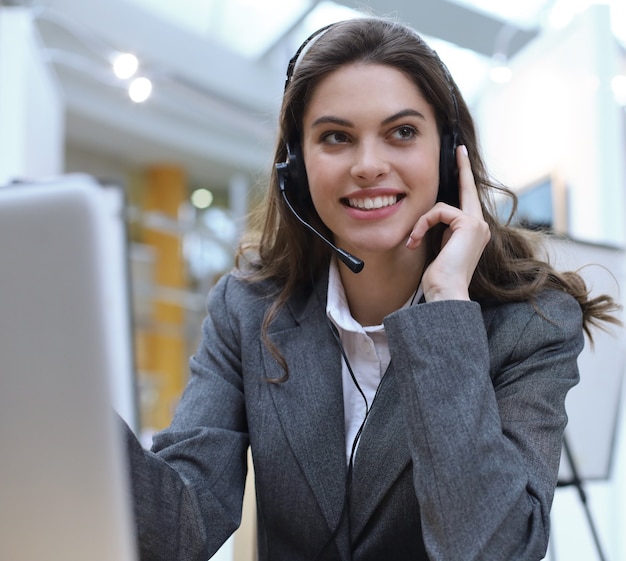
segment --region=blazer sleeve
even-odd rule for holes
[[[223,543],[239,525],[247,465],[248,434],[245,418],[237,332],[231,326],[226,311],[226,280],[216,286],[210,296],[207,315],[203,327],[203,338],[196,355],[190,360],[190,379],[169,428],[155,436],[151,452],[143,450],[131,432],[127,430],[128,451],[141,561],[206,561]]]
[[[580,308],[573,297],[554,291],[541,296],[534,304],[524,303],[501,306],[494,311],[492,320],[486,326],[479,304],[472,302],[445,301],[425,304],[393,314],[385,321],[393,363],[398,373],[413,465],[414,486],[419,505],[424,542],[431,561],[527,561],[543,559],[547,548],[549,528],[549,513],[557,480],[563,433],[567,420],[564,403],[567,391],[578,382],[577,358],[584,343]]]

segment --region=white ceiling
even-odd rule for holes
[[[345,18],[357,1],[339,0],[336,4],[307,0],[125,0],[48,0],[31,4],[42,39],[42,53],[56,71],[66,99],[68,143],[99,151],[135,166],[162,161],[177,162],[187,167],[192,183],[223,189],[235,173],[255,175],[268,169],[275,142],[275,122],[281,96],[286,63],[306,34],[325,23]],[[396,16],[430,39],[470,100],[483,86],[493,53],[500,48],[511,58],[538,35],[551,9],[564,0],[527,0],[523,2],[499,0],[368,0],[371,13]],[[143,104],[132,103],[126,93],[126,83],[115,78],[111,71],[111,56],[116,52],[132,52],[140,59],[140,71],[153,81],[153,95]],[[572,8],[583,0],[566,0]]]

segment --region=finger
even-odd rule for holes
[[[416,224],[411,232],[407,241],[407,247],[413,249],[417,247],[422,241],[427,232],[436,225],[440,223],[449,225],[456,218],[462,213],[459,209],[442,203],[438,203],[432,208],[418,219]]]
[[[460,206],[463,211],[473,215],[482,217],[483,215],[479,197],[467,150],[464,145],[457,146],[456,156],[459,173]]]

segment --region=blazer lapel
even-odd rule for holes
[[[313,295],[301,311],[294,314],[295,324],[285,329],[285,321],[278,322],[284,327],[270,333],[271,340],[276,344],[287,363],[289,370],[289,379],[282,383],[270,384],[270,393],[282,427],[307,481],[319,504],[331,531],[335,529],[340,519],[345,494],[346,478],[345,436],[341,370],[341,355],[327,323],[323,304],[325,296],[321,301]],[[263,351],[267,372],[277,372],[276,363],[265,347]]]
[[[397,384],[392,361],[381,383],[378,394],[375,399],[360,441],[354,464],[351,500],[351,517],[353,539],[357,538],[389,489],[405,469],[411,460]]]

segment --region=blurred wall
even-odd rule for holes
[[[5,8],[0,8],[0,185],[16,179],[37,178],[58,174],[63,170],[64,124],[64,105],[61,90],[55,76],[43,61],[39,51],[38,38],[33,25],[30,9],[17,7]]]
[[[603,284],[591,283],[592,290],[606,290],[623,303],[626,191],[625,163],[626,159],[626,111],[616,103],[610,82],[620,69],[620,49],[611,31],[608,5],[593,5],[563,30],[547,31],[512,61],[513,79],[506,85],[491,85],[478,100],[475,110],[481,140],[488,166],[496,178],[511,188],[522,189],[546,178],[553,182],[556,211],[564,216],[560,232],[581,243],[556,244],[551,249],[558,265],[576,268],[585,263],[601,263],[606,269],[594,268]],[[626,410],[623,384],[624,354],[624,332],[618,328],[612,335],[598,333],[599,343],[594,350],[588,343],[580,361],[582,382],[570,395],[568,406],[572,419],[568,431],[583,426],[588,441],[595,434],[598,440],[613,446],[608,458],[595,458],[611,464],[607,478],[584,482],[592,521],[598,533],[601,548],[609,561],[626,559]],[[557,489],[552,516],[553,528],[549,561],[586,561],[600,558],[582,502],[574,486]],[[582,445],[575,456],[575,461],[583,464]]]
[[[619,70],[619,48],[611,31],[609,6],[595,5],[579,15],[565,30],[547,31],[512,61],[513,79],[506,85],[494,85],[487,89],[476,104],[476,114],[483,146],[488,163],[499,180],[512,187],[520,188],[549,175],[566,188],[567,233],[575,239],[612,245],[623,246],[625,240],[624,213],[626,209],[625,192],[624,156],[626,151],[624,139],[624,110],[616,103],[610,82]]]

